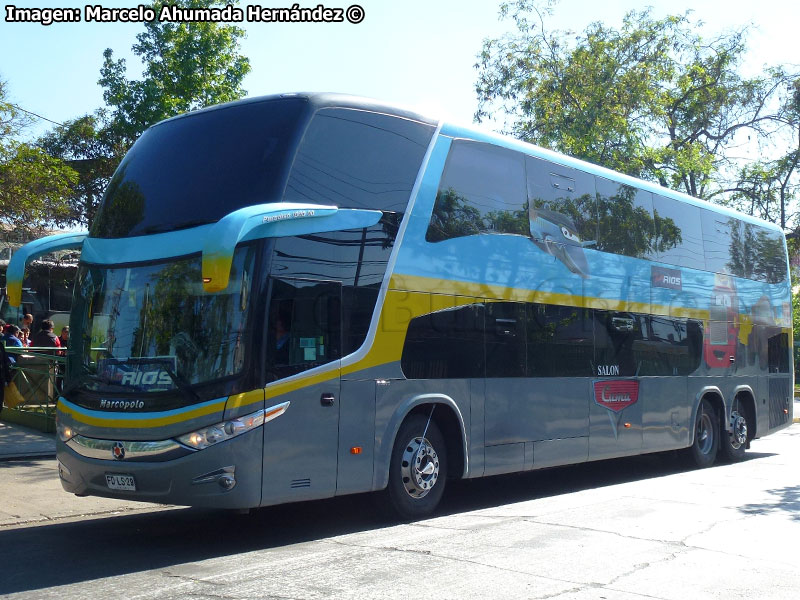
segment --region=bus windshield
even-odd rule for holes
[[[208,294],[202,288],[200,256],[166,262],[111,268],[89,265],[80,265],[73,309],[73,344],[68,354],[68,368],[73,387],[92,391],[153,392],[169,391],[234,375],[243,370],[245,355],[245,336],[255,255],[253,245],[238,248],[234,256],[230,284],[223,292]]]
[[[280,200],[287,160],[291,155],[307,103],[301,99],[293,98],[249,103],[193,113],[155,125],[144,133],[128,153],[111,180],[90,231],[93,237],[112,238],[160,233],[217,221],[226,214],[242,207]]]

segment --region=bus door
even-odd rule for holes
[[[271,278],[269,284],[267,347],[265,353],[267,366],[266,409],[284,402],[290,403],[285,413],[264,426],[264,448],[262,505],[333,496],[336,490],[339,416],[342,290],[341,282],[304,279]]]

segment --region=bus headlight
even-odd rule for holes
[[[203,428],[180,436],[176,439],[182,444],[199,450],[240,435],[258,427],[284,413],[289,405],[288,401],[268,409],[259,411],[234,419]]]
[[[66,442],[73,438],[76,434],[75,430],[72,427],[58,423],[57,424],[56,428],[58,437],[62,442]]]

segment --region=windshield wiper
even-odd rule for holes
[[[165,365],[164,370],[172,380],[180,391],[189,399],[191,404],[196,403],[200,401],[200,396],[194,391],[189,383],[183,378],[178,375]]]

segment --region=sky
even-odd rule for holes
[[[310,0],[299,5],[346,8],[357,1],[364,9],[364,19],[360,24],[242,23],[247,35],[240,51],[251,60],[252,70],[243,82],[249,97],[295,91],[325,91],[349,93],[405,105],[427,114],[461,123],[471,123],[477,106],[475,61],[485,37],[497,37],[513,29],[511,20],[499,21],[497,0]],[[5,1],[0,19],[0,78],[7,82],[8,100],[29,111],[56,122],[76,118],[103,106],[102,90],[97,82],[105,48],[113,49],[115,57],[127,58],[130,77],[141,73],[138,61],[130,49],[142,27],[141,23],[63,23],[49,25],[6,22]],[[800,64],[800,3],[795,0],[676,0],[639,3],[631,0],[560,0],[548,22],[550,28],[582,31],[590,22],[601,21],[618,28],[625,13],[651,4],[656,17],[693,10],[695,16],[706,23],[701,33],[708,38],[737,26],[752,25],[747,44],[751,48],[742,70],[748,75],[760,72],[765,64]],[[20,8],[83,7],[85,2],[19,0],[13,4]],[[240,6],[291,7],[294,2],[241,0]],[[38,118],[27,134],[31,139],[48,131],[54,124]],[[104,8],[137,6],[135,1],[100,0]]]

